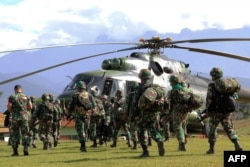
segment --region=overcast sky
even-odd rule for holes
[[[249,10],[249,5],[247,0],[219,0],[215,1],[201,0],[176,0],[172,1],[166,0],[147,0],[143,1],[139,0],[75,0],[43,0],[39,1],[29,0],[0,0],[0,51],[22,48],[28,48],[44,46],[54,44],[72,44],[78,42],[94,42],[97,36],[104,32],[110,37],[124,41],[128,41],[136,35],[137,36],[148,30],[154,30],[160,33],[177,33],[186,28],[194,31],[212,28],[223,29],[236,29],[245,27],[250,25],[250,20],[247,14]]]

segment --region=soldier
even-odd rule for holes
[[[126,123],[128,122],[128,117],[124,111],[125,100],[123,97],[123,93],[121,90],[117,90],[116,92],[116,96],[114,102],[114,106],[111,113],[111,125],[113,129],[113,143],[109,146],[113,147],[117,147],[117,143],[118,135],[120,129],[123,128],[126,133],[127,136],[131,136],[130,135],[129,129]],[[130,144],[130,140],[128,137],[128,146],[132,146]]]
[[[210,117],[209,122],[209,123],[210,128],[208,137],[209,147],[210,145],[209,150],[205,153],[210,154],[214,154],[214,146],[216,141],[217,127],[220,122],[222,126],[231,142],[234,143],[235,149],[235,151],[242,151],[242,149],[239,143],[239,138],[233,128],[232,117],[232,112],[230,112],[222,111],[216,108],[217,105],[219,105],[216,99],[224,95],[220,93],[216,90],[215,85],[215,81],[222,78],[223,76],[223,72],[221,68],[215,67],[211,69],[210,74],[213,82],[208,85],[207,95],[206,100],[206,114]]]
[[[90,118],[91,113],[96,109],[96,104],[93,96],[86,91],[86,84],[82,81],[78,81],[76,87],[77,85],[77,92],[72,96],[72,100],[69,106],[67,119],[69,120],[73,116],[75,119],[75,128],[77,132],[78,136],[79,143],[81,143],[80,150],[83,152],[87,152],[86,147],[86,142],[85,144],[87,137],[87,129],[89,128]]]
[[[100,100],[98,96],[99,90],[97,86],[93,86],[92,88],[91,86],[90,92],[94,98],[95,100],[96,106],[97,104],[96,112],[91,114],[90,125],[91,138],[93,141],[93,145],[92,143],[91,147],[97,147],[97,138],[99,138],[99,143],[102,145],[103,142],[102,139],[100,127],[101,127],[101,121],[104,119],[105,113],[102,101]]]
[[[138,136],[138,127],[137,122],[138,124],[138,118],[136,114],[135,113],[136,108],[137,108],[135,104],[134,106],[134,99],[136,87],[138,86],[138,82],[134,81],[132,81],[131,87],[129,91],[129,93],[126,98],[125,107],[126,113],[128,114],[129,120],[130,131],[132,144],[133,144],[131,149],[137,150]]]
[[[42,103],[37,106],[37,110],[33,113],[32,118],[34,120],[38,119],[39,123],[39,137],[40,139],[43,143],[43,149],[46,150],[47,150],[51,148],[51,143],[53,131],[53,126],[52,128],[53,122],[53,118],[55,110],[55,109],[52,103],[50,103],[50,98],[49,94],[45,93],[41,95]]]
[[[172,89],[168,92],[168,99],[170,102],[170,109],[172,117],[173,123],[173,130],[177,139],[179,143],[178,151],[186,151],[185,143],[186,144],[187,143],[186,136],[186,130],[188,114],[192,111],[192,108],[184,102],[182,97],[183,93],[190,93],[193,91],[192,90],[187,88],[187,87],[182,80],[178,75],[171,75],[169,79]]]
[[[31,125],[30,130],[32,132],[31,135],[32,135],[31,137],[32,141],[31,139],[32,143],[32,147],[34,148],[38,147],[36,145],[37,135],[38,137],[39,125],[38,120],[32,120],[32,117],[31,119],[30,127]],[[33,96],[30,97],[32,103],[33,109],[32,107],[31,114],[31,118],[33,114],[37,109],[36,100],[37,99]]]
[[[111,112],[112,106],[111,102],[108,101],[108,99],[107,95],[102,95],[101,98],[103,105],[105,113],[105,116],[103,120],[102,121],[102,125],[100,131],[101,131],[101,135],[103,139],[103,143],[104,141],[105,143],[111,139],[112,135],[112,127],[110,126]]]
[[[149,157],[148,147],[147,142],[147,137],[145,136],[145,132],[146,132],[151,135],[152,139],[157,142],[158,150],[160,156],[163,156],[165,153],[164,144],[162,140],[162,136],[160,131],[159,122],[159,118],[161,111],[162,110],[156,107],[148,110],[144,110],[140,109],[135,112],[139,112],[139,114],[140,120],[138,124],[139,128],[139,140],[142,147],[143,151],[140,157]],[[142,69],[139,74],[139,78],[141,79],[141,83],[139,85],[136,89],[135,96],[135,104],[139,104],[139,99],[143,93],[150,85],[148,82],[152,77],[151,72],[149,69]]]
[[[53,126],[54,142],[54,147],[56,147],[59,142],[60,135],[61,129],[61,122],[63,115],[63,110],[61,105],[61,101],[58,99],[56,99],[54,103],[55,111],[56,111],[54,115]]]
[[[18,151],[18,147],[20,143],[21,138],[22,136],[22,145],[24,146],[23,151],[24,155],[27,156],[29,155],[28,148],[29,144],[29,132],[28,117],[29,117],[28,113],[32,108],[32,104],[28,96],[26,96],[23,92],[21,85],[15,85],[14,90],[15,94],[10,96],[9,95],[7,107],[9,112],[11,113],[11,119],[12,117],[11,123],[12,135],[11,140],[12,144],[13,152],[12,156],[17,156],[19,155]]]

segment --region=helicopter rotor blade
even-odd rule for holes
[[[220,52],[212,50],[202,49],[198,48],[186,47],[181,46],[173,45],[173,48],[184,49],[186,49],[190,51],[202,53],[210,54],[224,57],[231,58],[244,61],[250,62],[250,58],[248,57],[241,56],[233,54],[222,52]]]
[[[138,43],[126,42],[98,42],[96,43],[83,43],[71,44],[59,45],[55,45],[40,47],[28,48],[24,49],[20,49],[10,50],[0,51],[0,53],[16,52],[21,51],[29,51],[33,50],[46,49],[53,48],[68,47],[77,46],[92,45],[110,45],[114,44],[121,45],[138,45]]]
[[[184,40],[176,41],[172,41],[172,44],[183,43],[197,43],[212,42],[222,42],[237,41],[250,41],[250,38],[208,38],[206,39],[200,39]]]
[[[90,56],[84,57],[77,59],[69,61],[55,65],[48,67],[35,71],[29,73],[16,77],[0,82],[0,85],[6,84],[6,83],[14,81],[25,77],[29,76],[45,71],[55,68],[65,65],[79,61],[88,59],[104,55],[115,53],[119,52],[133,50],[138,48],[136,47],[131,47],[129,48],[128,48],[112,51],[102,53],[98,54],[95,54]]]

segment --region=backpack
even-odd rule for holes
[[[92,106],[91,102],[89,98],[89,93],[87,91],[83,91],[83,92],[78,93],[77,97],[78,95],[78,102],[83,106],[85,110],[89,110],[93,107]]]
[[[231,95],[231,93],[220,93],[217,89],[215,83],[211,83],[210,86],[212,89],[214,95],[212,100],[212,104],[208,107],[209,111],[217,111],[223,113],[228,113],[236,111],[236,101]]]
[[[218,79],[214,81],[215,85],[215,88],[221,93],[231,93],[238,92],[240,90],[241,86],[238,81],[234,78],[225,78],[221,79]]]
[[[46,102],[41,103],[39,106],[39,111],[38,115],[39,114],[38,116],[39,120],[47,121],[51,121],[53,120],[54,108],[53,104],[49,102],[46,101]]]
[[[165,100],[165,90],[161,87],[157,85],[150,85],[150,86],[146,88],[140,97],[138,103],[138,107],[143,110],[147,110],[154,111],[156,109],[163,109]]]
[[[195,110],[199,108],[203,105],[203,100],[202,96],[195,93],[194,93],[188,89],[183,88],[185,89],[175,90],[171,90],[171,98],[173,98],[175,103],[177,103],[181,104],[184,110],[189,109]]]
[[[189,100],[189,104],[193,110],[195,110],[199,108],[203,105],[203,101],[204,101],[201,95],[199,95],[195,93],[191,93],[191,96]]]

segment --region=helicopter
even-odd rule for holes
[[[102,62],[101,69],[76,74],[62,92],[57,98],[63,100],[65,105],[67,105],[71,99],[72,94],[76,92],[76,83],[83,80],[86,84],[88,89],[96,85],[98,88],[99,95],[107,95],[110,99],[114,97],[117,90],[122,90],[125,97],[128,94],[133,82],[140,82],[138,75],[141,69],[146,68],[150,69],[153,76],[149,82],[155,84],[157,84],[165,88],[166,92],[171,89],[169,79],[170,75],[175,74],[181,75],[195,93],[201,95],[205,101],[207,86],[212,80],[206,77],[192,74],[187,63],[181,61],[168,58],[164,53],[164,49],[168,48],[189,50],[189,51],[208,54],[225,57],[249,62],[250,58],[232,54],[210,50],[176,45],[183,43],[195,43],[216,42],[239,41],[250,41],[250,38],[219,38],[197,39],[174,41],[170,38],[161,39],[160,37],[156,36],[151,39],[146,39],[142,38],[139,42],[134,43],[128,42],[115,43],[111,42],[91,43],[83,43],[71,45],[61,45],[27,49],[25,50],[41,49],[72,46],[83,45],[100,45],[105,44],[115,45],[117,44],[134,45],[133,47],[95,54],[48,67],[0,82],[0,85],[48,70],[72,63],[105,55],[121,52],[135,50],[129,55],[122,57],[121,56],[111,59],[106,59]],[[188,129],[197,129],[201,130],[202,127],[196,118],[199,112],[205,108],[205,102],[202,107],[195,111],[192,111],[189,117]],[[238,101],[246,103],[250,102],[250,90],[245,88],[241,88]],[[203,126],[202,131],[207,131],[207,126]],[[140,52],[136,50],[146,49],[146,52]],[[14,51],[24,51],[22,50],[11,50]],[[3,51],[7,53],[11,51]]]

